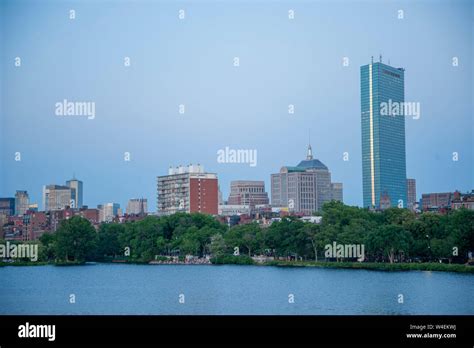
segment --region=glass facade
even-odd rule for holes
[[[405,115],[394,115],[390,110],[403,110],[404,96],[404,69],[392,67],[382,63],[373,63],[361,67],[360,71],[361,83],[361,115],[362,149],[363,189],[363,207],[381,208],[380,201],[382,197],[388,198],[392,207],[401,206],[407,208],[406,170],[405,135]]]

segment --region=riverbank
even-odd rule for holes
[[[193,265],[197,264],[216,265],[249,265],[262,266],[285,267],[306,267],[329,268],[352,269],[359,269],[379,271],[433,271],[463,273],[469,273],[474,274],[474,266],[459,264],[425,263],[396,263],[354,262],[326,262],[304,261],[273,261],[262,263],[255,263],[250,257],[244,256],[235,257],[226,255],[225,257],[212,258],[209,262],[159,262],[155,261],[149,262],[126,261],[118,262],[98,262],[98,264],[126,264],[149,265]],[[64,266],[71,266],[90,265],[90,263],[82,262],[29,262],[22,261],[18,262],[0,262],[0,267],[9,266],[41,266],[45,265]]]
[[[6,262],[0,261],[0,267],[9,266],[40,266],[53,264],[50,262],[38,261],[34,262],[28,261],[24,261]]]
[[[0,267],[9,266],[42,266],[46,265],[65,266],[72,266],[85,265],[88,263],[84,262],[58,262],[36,261],[15,261],[13,262],[0,262]]]
[[[391,263],[357,262],[326,262],[304,261],[273,261],[265,264],[267,265],[281,267],[310,267],[331,268],[354,269],[359,269],[383,271],[412,271],[416,270],[421,271],[439,271],[446,272],[469,273],[474,274],[474,266],[472,266],[461,264],[427,263],[397,263],[389,264]]]

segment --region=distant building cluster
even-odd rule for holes
[[[93,226],[98,228],[101,223],[134,221],[141,219],[147,215],[147,198],[134,198],[129,200],[126,214],[123,214],[119,203],[109,203],[99,204],[95,209],[83,204],[83,182],[74,178],[67,181],[65,185],[52,184],[43,186],[42,195],[43,210],[39,211],[38,204],[29,202],[29,196],[27,191],[21,190],[16,191],[15,197],[0,198],[0,225],[2,233],[0,236],[7,240],[37,240],[43,233],[56,232],[61,222],[74,216],[80,216],[90,221]]]
[[[217,173],[206,172],[201,165],[170,167],[167,175],[157,176],[157,216],[164,216],[182,212],[211,214],[230,226],[256,221],[265,226],[287,215],[297,215],[304,221],[318,223],[322,220],[318,213],[327,201],[343,201],[343,183],[332,182],[330,169],[318,159],[314,158],[312,149],[309,143],[306,158],[294,166],[283,166],[278,173],[270,174],[271,198],[267,193],[264,181],[250,180],[231,180],[229,198],[224,202],[219,186]],[[474,210],[474,190],[469,193],[454,192],[432,193],[423,193],[417,202],[416,179],[406,177],[405,128],[405,114],[388,114],[380,108],[382,104],[397,105],[404,102],[404,69],[373,61],[360,68],[362,165],[363,207],[373,210],[382,210],[392,207],[407,208],[417,213],[423,211],[433,211],[441,213],[462,208]],[[83,182],[74,177],[63,185],[53,184],[43,186],[42,198],[43,210],[39,211],[38,204],[30,202],[28,192],[17,190],[14,197],[0,198],[0,225],[5,239],[29,240],[36,239],[43,233],[56,231],[62,221],[78,215],[87,219],[97,228],[102,223],[137,221],[148,215],[147,198],[133,198],[128,201],[124,215],[119,203],[108,202],[91,209],[83,203]]]
[[[167,175],[157,177],[157,216],[163,216],[179,212],[190,213],[196,212],[214,215],[222,222],[230,226],[258,221],[262,226],[266,226],[286,215],[297,215],[305,222],[320,223],[321,219],[318,213],[326,201],[343,201],[343,184],[331,181],[331,174],[327,166],[313,156],[312,147],[308,146],[307,157],[296,166],[283,166],[279,173],[271,174],[271,202],[263,181],[251,180],[238,180],[230,182],[230,191],[227,201],[223,201],[219,186],[217,174],[205,172],[204,167],[200,165],[179,166],[170,168]],[[28,192],[21,190],[16,191],[15,196],[0,198],[0,226],[2,226],[3,238],[9,240],[36,240],[44,233],[53,232],[59,228],[61,222],[74,216],[80,216],[88,220],[97,228],[103,223],[137,221],[148,215],[148,202],[146,198],[133,198],[128,201],[124,215],[119,203],[111,202],[100,204],[94,209],[83,204],[83,182],[75,178],[67,181],[65,185],[50,184],[43,187],[43,210],[39,211],[37,203],[30,203]],[[433,211],[441,213],[462,208],[474,210],[474,190],[469,193],[454,192],[424,193],[417,202],[416,179],[405,179],[407,208],[416,212]],[[392,206],[392,200],[385,194],[381,194],[379,209],[384,209]]]
[[[74,178],[67,181],[65,186],[52,184],[50,185],[45,185],[43,188],[43,206],[45,211],[61,210],[67,207],[76,208],[81,208],[83,204],[83,182]]]
[[[430,193],[422,194],[421,201],[421,206],[423,211],[445,212],[449,210],[457,210],[455,209],[465,208],[470,210],[474,210],[474,189],[469,193],[462,193],[458,191],[452,192],[434,193]]]

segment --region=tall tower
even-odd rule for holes
[[[77,180],[73,175],[73,179],[66,181],[66,185],[71,189],[71,198],[74,202],[74,208],[82,208],[83,204],[83,182],[79,180]]]
[[[362,151],[363,189],[363,206],[378,209],[390,206],[394,207],[401,206],[407,208],[406,167],[405,138],[405,116],[389,114],[380,111],[397,105],[403,109],[404,95],[404,69],[392,67],[381,62],[373,63],[360,67]]]
[[[27,192],[28,191],[23,191],[17,190],[15,196],[15,215],[20,216],[24,215],[28,210],[29,206],[29,196]]]

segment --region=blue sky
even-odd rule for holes
[[[420,120],[406,119],[407,176],[417,179],[418,198],[422,192],[466,191],[473,189],[473,77],[474,7],[471,1],[186,1],[4,1],[0,3],[0,196],[13,196],[17,189],[28,190],[31,201],[41,203],[41,186],[53,183],[62,184],[74,174],[84,182],[84,203],[93,206],[106,202],[119,202],[123,208],[129,198],[146,197],[153,212],[156,207],[156,176],[166,174],[170,165],[201,163],[207,171],[217,172],[224,199],[228,197],[230,181],[246,179],[264,180],[270,192],[270,174],[278,172],[282,165],[296,165],[306,154],[309,128],[314,155],[329,167],[334,181],[343,183],[345,204],[362,205],[359,67],[382,55],[384,61],[405,69],[405,100],[419,102],[422,107]],[[96,102],[96,118],[55,116],[55,103],[63,100]],[[258,165],[217,163],[217,151],[227,146],[234,149],[256,149],[258,156]],[[177,18],[180,8],[187,12],[184,21]],[[288,9],[295,9],[295,19],[288,20]],[[69,20],[69,9],[76,10],[76,19]],[[240,57],[240,67],[233,67],[233,57]],[[178,114],[178,104],[185,104],[185,114]],[[295,114],[288,114],[288,104],[295,104]],[[132,66],[124,67],[124,57],[130,57]],[[124,162],[124,152],[130,152],[132,161]],[[343,57],[349,57],[349,67],[342,66]],[[21,67],[15,67],[15,57],[21,57]],[[452,152],[459,153],[459,161],[452,161]],[[452,67],[452,57],[458,57],[459,65]],[[21,161],[15,161],[15,152],[21,152]],[[349,152],[349,161],[343,161],[343,152]],[[399,9],[404,11],[404,19],[398,19]]]

